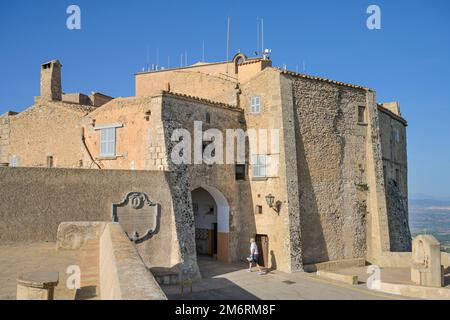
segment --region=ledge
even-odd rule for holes
[[[102,300],[167,300],[166,296],[159,286],[153,275],[145,266],[134,244],[128,238],[118,223],[108,223],[100,239],[100,257],[99,261],[100,279],[100,294]]]

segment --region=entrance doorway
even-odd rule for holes
[[[208,186],[202,186],[195,189],[191,192],[194,215],[195,229],[195,238],[197,255],[205,255],[214,257],[225,262],[230,262],[229,257],[229,208],[228,203],[222,193],[215,188]]]
[[[267,235],[257,234],[255,238],[255,241],[257,245],[259,254],[258,263],[260,266],[267,267],[269,266],[268,262],[269,248],[269,239]]]

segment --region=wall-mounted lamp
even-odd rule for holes
[[[275,197],[271,194],[267,194],[265,198],[268,205],[271,208],[276,212],[279,214],[281,209],[282,202],[279,200],[278,199],[275,203]]]
[[[91,125],[93,126],[91,127],[95,127],[96,121],[95,119],[92,119]]]
[[[145,117],[143,117],[147,120],[145,121],[149,121],[150,115],[151,115],[151,111],[149,110],[145,112]]]

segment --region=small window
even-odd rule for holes
[[[261,205],[256,205],[255,210],[255,214],[260,214],[264,213],[262,211],[263,209]]]
[[[261,98],[258,96],[254,96],[252,97],[251,98],[251,113],[256,114],[261,112]]]
[[[47,164],[47,168],[53,168],[53,156],[47,156],[47,162],[46,160]]]
[[[394,135],[394,139],[396,143],[400,143],[400,130],[397,128],[395,128],[393,133]]]
[[[109,128],[104,128],[100,130],[100,156],[103,157],[112,157],[116,155],[115,152],[116,141],[115,132],[115,127],[111,127]]]
[[[205,118],[205,122],[208,124],[212,123],[211,122],[211,117],[210,113],[206,113]]]
[[[245,179],[246,172],[246,168],[245,164],[236,164],[235,167],[235,180],[240,181],[246,180]]]
[[[253,155],[252,157],[252,161],[253,177],[258,178],[262,178],[266,177],[266,155]]]
[[[366,107],[364,106],[359,106],[358,109],[358,123],[366,123]]]

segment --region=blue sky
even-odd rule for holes
[[[33,97],[39,94],[39,67],[42,62],[56,58],[63,63],[63,90],[67,92],[84,92],[99,91],[114,96],[130,96],[134,94],[134,74],[146,64],[148,50],[151,63],[156,63],[156,52],[159,47],[160,65],[167,65],[168,55],[172,66],[179,66],[181,53],[188,51],[188,64],[201,60],[203,40],[207,61],[224,60],[226,56],[226,18],[231,17],[231,53],[240,50],[250,55],[256,48],[256,16],[264,17],[265,31],[265,47],[271,48],[274,64],[280,66],[286,64],[289,69],[302,71],[304,60],[307,73],[367,86],[376,90],[379,102],[400,101],[403,114],[408,121],[409,185],[410,194],[424,194],[435,197],[450,197],[450,4],[448,0],[370,1],[359,0],[337,1],[328,0],[304,1],[138,1],[51,0],[31,1],[0,1],[0,113],[9,110],[21,111],[33,103]],[[374,31],[366,29],[366,9],[371,4],[379,5],[382,13],[382,29]],[[71,3],[81,7],[82,30],[68,30],[66,26],[66,9]]]

